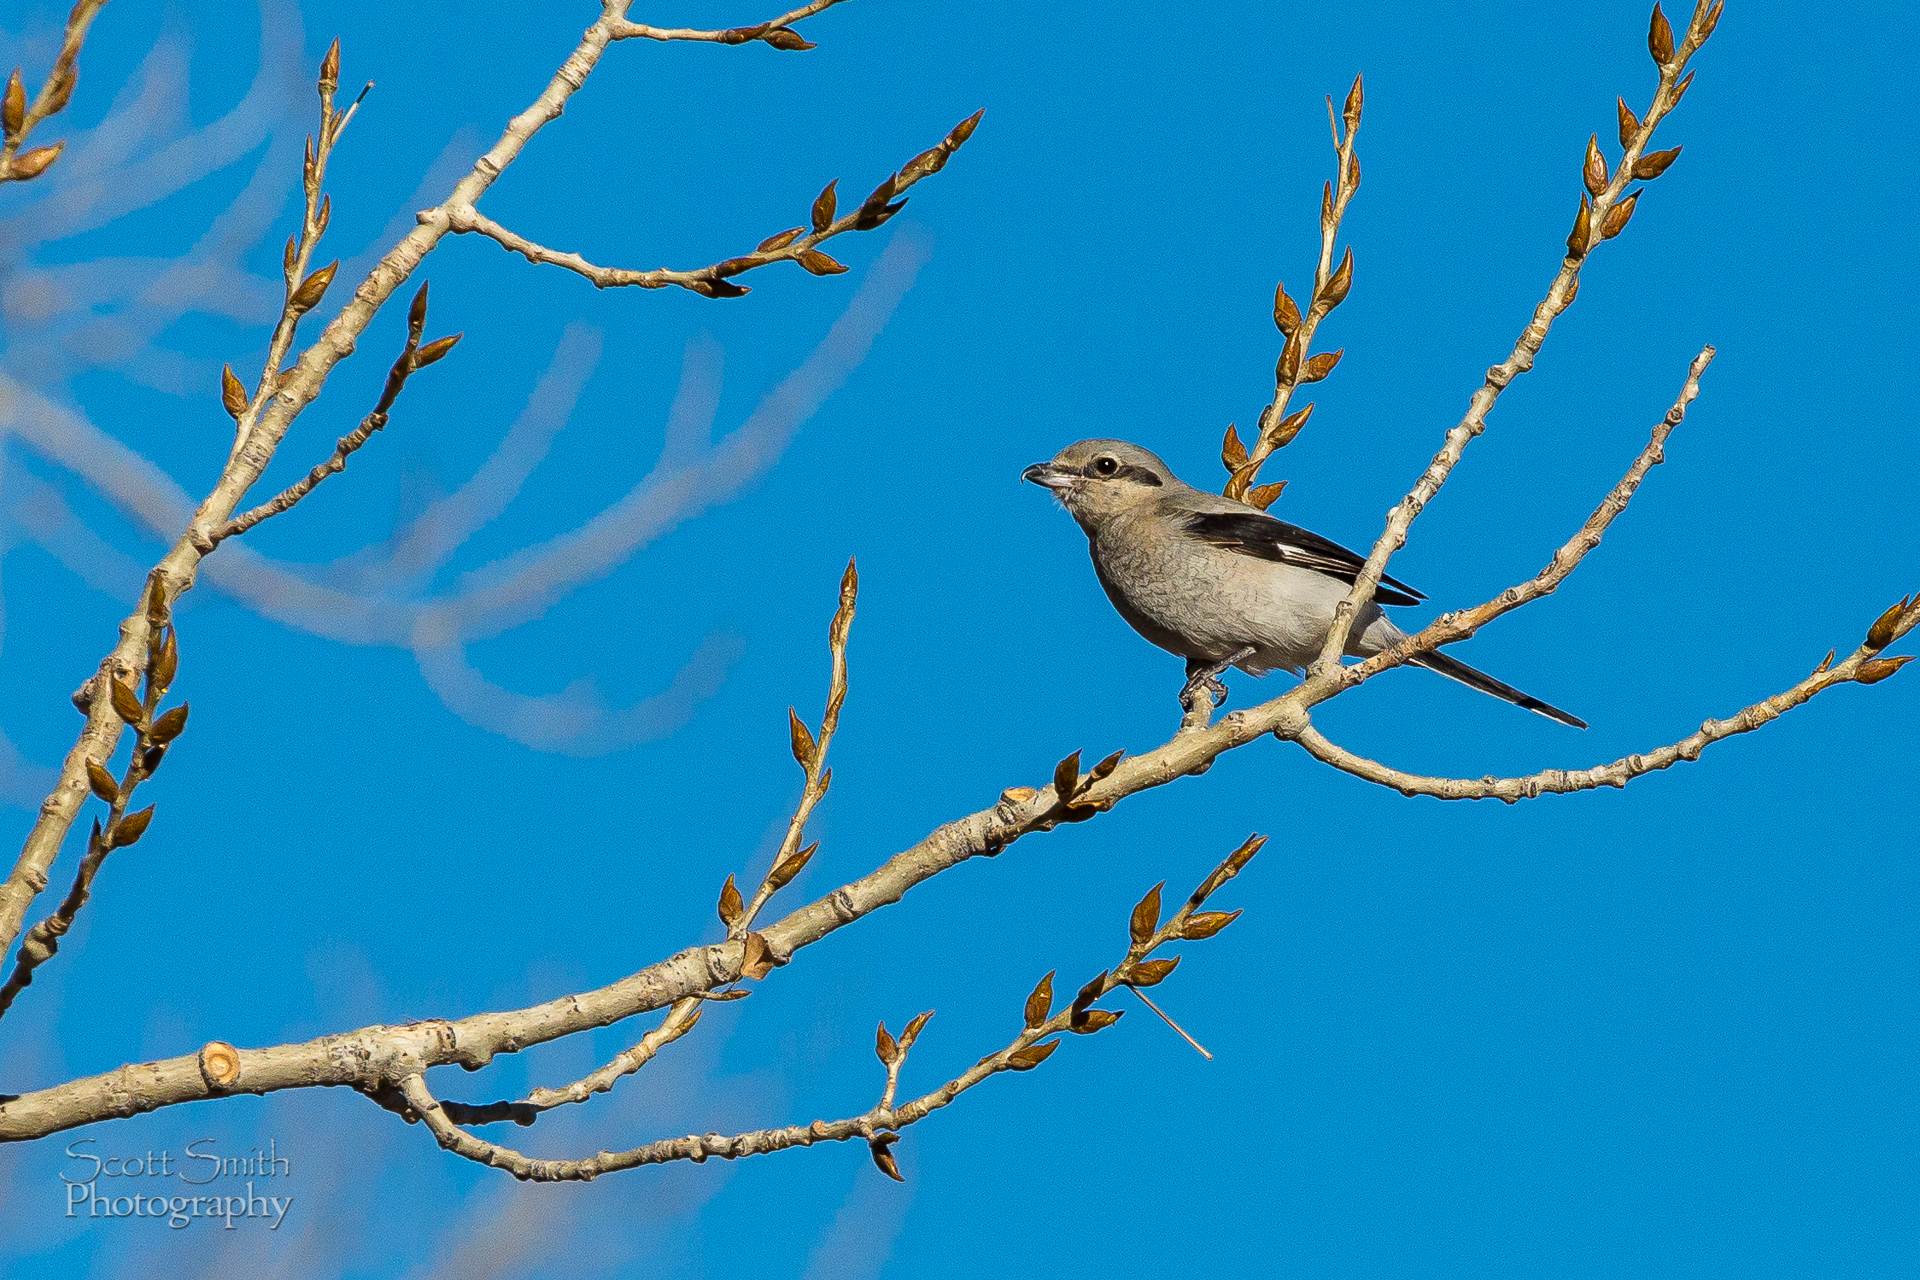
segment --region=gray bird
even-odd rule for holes
[[[1087,534],[1096,575],[1110,600],[1131,626],[1151,643],[1186,659],[1188,679],[1180,694],[1183,703],[1204,688],[1218,706],[1227,694],[1218,677],[1232,666],[1255,676],[1279,669],[1299,673],[1318,657],[1339,602],[1346,597],[1365,562],[1363,556],[1251,506],[1184,484],[1155,454],[1124,441],[1095,439],[1071,444],[1051,461],[1026,467],[1022,478],[1050,489]],[[1405,635],[1379,606],[1417,604],[1426,597],[1391,576],[1384,576],[1372,602],[1355,620],[1347,650],[1350,656],[1371,656]],[[1586,728],[1585,722],[1436,650],[1412,659],[1414,663],[1520,707],[1573,727]]]

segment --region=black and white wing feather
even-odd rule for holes
[[[1196,513],[1187,518],[1187,527],[1194,536],[1211,545],[1245,555],[1311,570],[1352,585],[1366,562],[1363,557],[1319,535],[1264,514],[1251,511]],[[1411,605],[1426,599],[1422,593],[1390,576],[1384,576],[1374,598],[1385,605]]]

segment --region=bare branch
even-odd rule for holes
[[[1442,448],[1404,498],[1396,505],[1347,597],[1340,604],[1310,678],[1321,691],[1335,686],[1356,617],[1372,601],[1390,556],[1404,546],[1410,525],[1446,482],[1470,441],[1485,430],[1487,417],[1505,388],[1517,377],[1530,370],[1554,321],[1575,300],[1580,272],[1593,248],[1623,231],[1640,194],[1626,191],[1640,171],[1645,148],[1661,121],[1678,104],[1691,78],[1681,78],[1689,60],[1711,33],[1719,9],[1699,4],[1680,47],[1659,66],[1658,86],[1644,120],[1633,120],[1623,106],[1622,127],[1623,158],[1613,176],[1596,192],[1582,193],[1580,208],[1560,269],[1507,358],[1490,368],[1460,422],[1448,432]]]
[[[771,235],[751,252],[692,270],[666,269],[639,270],[598,266],[576,253],[553,250],[514,232],[468,205],[451,205],[445,210],[453,232],[480,234],[534,263],[561,267],[587,278],[598,288],[634,287],[652,289],[675,286],[712,298],[742,297],[751,290],[733,282],[734,277],[773,263],[793,261],[814,275],[841,274],[846,268],[818,247],[826,241],[851,231],[870,231],[886,223],[905,205],[904,191],[941,169],[978,126],[983,110],[956,125],[942,141],[884,180],[853,212],[834,219],[834,183],[830,183],[814,204],[812,231],[800,226]]]
[[[889,1150],[900,1131],[924,1119],[994,1075],[1033,1069],[1057,1049],[1056,1035],[1097,1033],[1120,1021],[1121,1012],[1094,1008],[1098,1001],[1122,985],[1137,989],[1164,981],[1179,960],[1153,960],[1153,953],[1167,944],[1213,937],[1240,913],[1199,912],[1210,896],[1243,869],[1265,842],[1256,836],[1243,843],[1218,865],[1168,921],[1149,920],[1136,908],[1126,959],[1084,985],[1069,1007],[1051,1012],[1051,973],[1028,1001],[1023,1029],[1007,1044],[934,1090],[895,1106],[902,1069],[931,1012],[916,1016],[897,1039],[881,1024],[875,1045],[886,1074],[879,1103],[857,1116],[730,1135],[690,1135],[578,1159],[542,1159],[478,1137],[460,1127],[459,1115],[477,1110],[437,1101],[418,1071],[401,1076],[396,1086],[413,1118],[421,1118],[443,1149],[530,1181],[587,1181],[606,1173],[683,1160],[738,1159],[826,1142],[866,1140],[881,1171],[897,1179],[901,1176]],[[1158,888],[1150,895],[1157,912]]]
[[[1631,780],[1685,761],[1697,760],[1706,747],[1730,737],[1753,731],[1834,686],[1853,682],[1874,683],[1893,672],[1873,665],[1880,660],[1872,648],[1864,646],[1838,665],[1823,664],[1814,673],[1779,693],[1748,706],[1726,718],[1705,721],[1697,731],[1669,745],[1582,770],[1547,770],[1523,776],[1470,779],[1433,777],[1409,773],[1383,765],[1338,746],[1308,726],[1294,740],[1317,759],[1350,774],[1409,795],[1452,800],[1498,799],[1510,803],[1547,794],[1561,794],[1607,787],[1623,787]],[[1913,609],[1914,619],[1920,619],[1920,609]]]
[[[1251,488],[1266,458],[1295,439],[1312,414],[1312,403],[1295,413],[1288,413],[1291,397],[1301,384],[1323,380],[1339,362],[1340,352],[1310,356],[1311,344],[1320,322],[1349,295],[1353,271],[1351,247],[1336,266],[1335,255],[1341,221],[1360,183],[1360,165],[1353,146],[1361,123],[1364,95],[1362,78],[1356,75],[1338,119],[1330,96],[1326,104],[1336,159],[1336,178],[1324,186],[1319,222],[1320,248],[1308,307],[1304,313],[1282,284],[1276,286],[1273,319],[1285,340],[1275,371],[1275,389],[1269,405],[1262,410],[1251,449],[1241,444],[1234,427],[1229,426],[1221,456],[1230,476],[1222,493],[1264,508],[1277,498],[1285,483]]]
[[[428,292],[424,283],[416,295],[409,313],[407,338],[401,353],[392,366],[375,407],[353,431],[339,440],[329,460],[314,467],[307,475],[266,502],[230,520],[210,536],[214,544],[244,532],[267,519],[293,508],[329,476],[344,471],[348,458],[388,423],[390,412],[409,378],[417,371],[443,358],[460,338],[458,334],[421,346]]]
[[[1708,345],[1695,357],[1678,397],[1654,429],[1649,440],[1623,476],[1579,530],[1534,577],[1473,608],[1443,614],[1420,631],[1341,671],[1342,688],[1350,688],[1418,655],[1467,638],[1494,619],[1552,593],[1600,543],[1606,530],[1625,510],[1651,468],[1664,461],[1664,448],[1673,431],[1683,422],[1688,407],[1699,394],[1701,377],[1714,357],[1715,349]]]
[[[761,41],[783,51],[802,51],[816,47],[790,29],[793,24],[833,7],[844,0],[812,0],[807,4],[757,25],[716,30],[681,28],[662,28],[623,19],[613,25],[614,39],[642,38],[659,41],[684,41],[735,44]]]
[[[35,128],[48,118],[66,109],[77,83],[77,60],[90,27],[107,0],[77,0],[68,17],[61,47],[45,81],[29,103],[19,69],[15,68],[0,95],[0,184],[34,179],[46,172],[59,157],[66,143],[23,150]]]
[[[307,211],[286,263],[289,294],[259,387],[237,417],[235,445],[219,478],[186,529],[152,573],[171,599],[191,588],[201,560],[215,548],[216,536],[265,470],[294,419],[320,392],[335,366],[350,353],[375,314],[452,228],[451,210],[472,208],[542,128],[560,116],[568,99],[586,82],[625,21],[629,0],[611,0],[532,105],[516,116],[440,205],[421,214],[414,228],[383,256],[322,333],[290,367],[281,368],[298,316],[313,307],[331,280],[331,270],[308,271],[310,253],[327,221],[327,206],[319,191],[327,156],[344,116],[331,107],[339,69],[338,48],[330,49],[319,76],[322,122],[318,147],[310,147],[304,177]],[[109,759],[120,734],[120,722],[99,692],[141,670],[153,637],[141,612],[123,620],[119,640],[90,683],[86,726],[62,764],[58,783],[45,802],[15,864],[0,887],[0,950],[13,945],[30,904],[47,887],[49,870],[85,798],[87,761]],[[828,7],[818,2],[788,17],[794,21]],[[946,151],[936,147],[937,158],[925,161],[929,173],[943,164]],[[774,25],[758,37],[782,45]]]

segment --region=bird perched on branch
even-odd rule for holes
[[[1186,659],[1188,679],[1180,694],[1183,703],[1204,689],[1218,706],[1227,695],[1219,678],[1230,666],[1257,676],[1278,669],[1300,673],[1318,657],[1339,605],[1361,571],[1365,559],[1344,547],[1243,503],[1186,485],[1153,453],[1123,441],[1096,439],[1071,444],[1051,461],[1027,467],[1022,478],[1050,489],[1087,534],[1096,573],[1110,600],[1133,628],[1153,644]],[[1405,636],[1379,606],[1417,604],[1426,597],[1391,576],[1383,576],[1373,601],[1355,617],[1346,653],[1369,657]],[[1586,728],[1585,722],[1436,650],[1410,661],[1485,693],[1573,727]]]

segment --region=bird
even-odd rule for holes
[[[1204,690],[1217,708],[1228,694],[1220,678],[1230,667],[1258,677],[1279,669],[1300,675],[1319,655],[1336,612],[1364,566],[1364,558],[1337,543],[1236,500],[1192,487],[1178,479],[1158,455],[1118,439],[1088,439],[1069,445],[1051,460],[1026,467],[1021,478],[1050,490],[1087,535],[1096,576],[1112,604],[1136,632],[1153,644],[1187,660],[1182,705]],[[1381,607],[1417,605],[1427,597],[1397,578],[1383,575],[1372,602],[1354,618],[1347,656],[1369,657],[1406,636]],[[1583,720],[1437,650],[1412,657],[1411,662],[1481,692],[1574,728],[1587,728]]]

